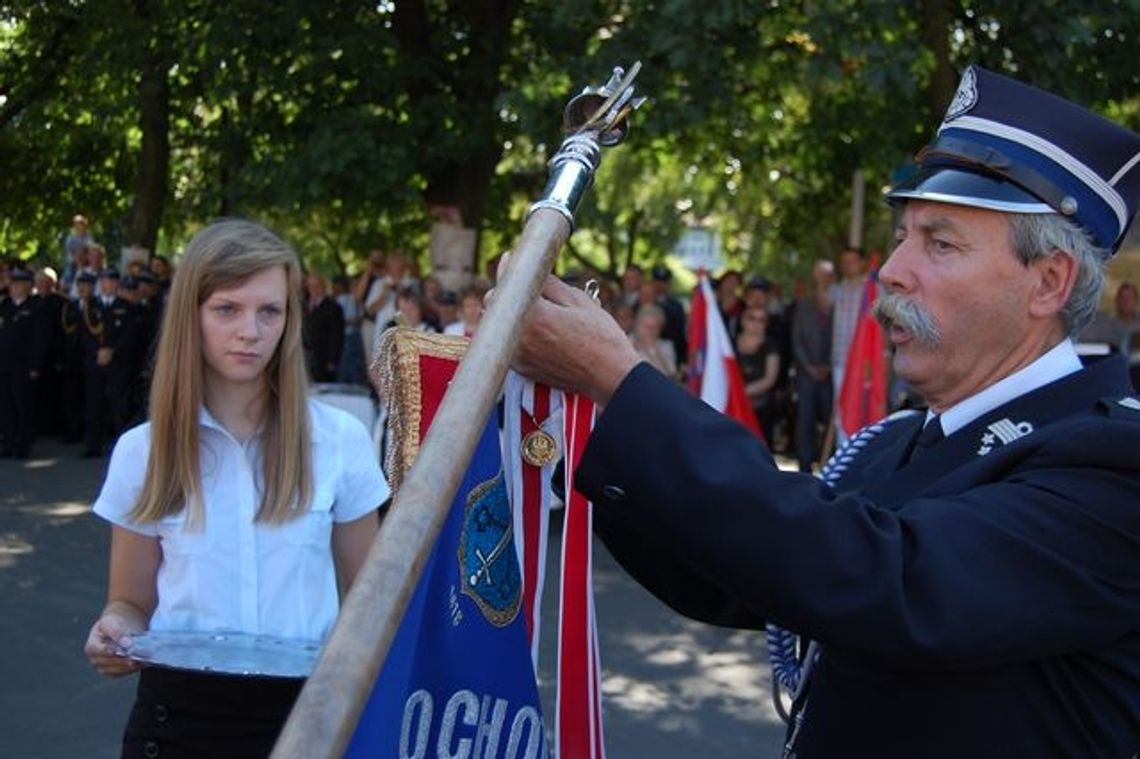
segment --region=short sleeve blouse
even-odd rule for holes
[[[187,529],[185,511],[152,523],[135,523],[128,516],[142,489],[150,443],[150,423],[140,425],[123,434],[115,446],[106,479],[93,508],[97,515],[123,528],[160,539],[162,555],[157,577],[158,605],[151,621],[151,630],[235,631],[313,641],[323,640],[335,618],[339,605],[331,541],[332,523],[354,521],[386,502],[390,492],[368,431],[354,416],[315,400],[310,400],[314,484],[312,505],[305,514],[279,525],[254,521],[262,490],[261,450],[257,443],[241,445],[203,408],[200,415],[200,447],[206,524],[199,530]]]

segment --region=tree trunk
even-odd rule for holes
[[[166,79],[166,67],[161,64],[155,67],[146,67],[139,89],[143,143],[139,152],[139,168],[135,191],[135,201],[131,205],[131,214],[127,226],[127,244],[143,247],[153,253],[158,239],[158,229],[162,224],[162,215],[166,202],[166,185],[170,178],[170,84]]]
[[[448,11],[457,27],[465,28],[471,49],[458,64],[445,63],[440,59],[448,41],[439,39],[452,27],[447,23],[433,24],[423,0],[406,0],[395,4],[394,27],[408,77],[408,95],[413,106],[448,91],[458,99],[457,128],[463,131],[466,153],[428,171],[424,199],[428,205],[457,210],[462,227],[478,230],[485,214],[489,188],[502,152],[502,143],[495,103],[501,88],[500,73],[510,49],[510,29],[519,9],[519,0],[454,4]],[[444,124],[424,123],[417,140],[424,144],[447,142],[451,136]],[[457,267],[474,267],[475,250],[473,245],[464,261],[452,262]]]
[[[126,245],[138,246],[154,253],[165,204],[170,167],[169,123],[170,119],[170,90],[165,44],[160,32],[147,49],[139,88],[141,145],[135,195],[127,225]],[[139,13],[145,22],[149,14]]]
[[[950,6],[947,0],[921,0],[922,18],[922,34],[923,42],[933,53],[935,65],[931,78],[927,101],[932,116],[939,119],[951,101],[955,91],[957,76],[950,60],[949,38],[952,15]]]

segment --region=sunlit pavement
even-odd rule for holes
[[[42,439],[27,462],[0,458],[0,634],[5,654],[5,673],[0,690],[0,713],[4,727],[0,737],[0,756],[22,759],[117,758],[119,736],[133,695],[134,678],[112,681],[97,677],[80,652],[89,626],[104,603],[108,527],[87,512],[106,468],[106,459],[79,459],[79,447]],[[595,586],[603,674],[604,718],[607,752],[610,757],[701,757],[762,759],[778,756],[783,731],[772,705],[762,634],[716,628],[682,619],[652,598],[624,574],[599,543],[595,543]],[[549,725],[554,703],[552,674],[556,649],[557,567],[561,518],[553,517],[543,619],[545,632],[540,664],[541,688]]]
[[[594,542],[596,607],[598,619],[606,745],[609,757],[655,757],[778,758],[784,729],[771,703],[769,671],[762,633],[718,628],[684,619],[653,598],[621,570],[598,540]],[[540,657],[540,682],[548,724],[554,708],[553,671],[556,647],[552,628],[557,607],[556,561],[549,561],[542,619],[548,627]],[[556,555],[561,541],[559,511],[554,514],[550,552]]]

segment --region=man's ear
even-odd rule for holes
[[[1054,251],[1031,262],[1030,266],[1037,275],[1030,296],[1030,315],[1039,318],[1049,318],[1060,314],[1068,300],[1077,279],[1078,265],[1075,256],[1056,248]]]

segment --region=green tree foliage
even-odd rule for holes
[[[1137,125],[1140,75],[1129,54],[1140,34],[1140,0],[918,0],[814,0],[743,3],[736,0],[601,0],[457,2],[453,0],[229,0],[15,0],[0,3],[0,248],[56,261],[61,231],[74,211],[87,212],[97,235],[112,248],[133,243],[165,251],[178,248],[192,229],[215,215],[240,214],[265,219],[294,241],[309,265],[329,271],[351,270],[371,247],[400,247],[422,256],[433,213],[454,211],[479,230],[482,259],[509,247],[546,176],[545,161],[557,146],[562,106],[580,86],[605,81],[613,64],[644,61],[638,89],[651,96],[623,147],[609,151],[580,216],[567,265],[616,273],[631,261],[648,264],[667,254],[687,224],[715,229],[732,264],[788,279],[845,243],[853,171],[868,176],[868,245],[881,248],[889,238],[889,210],[878,201],[878,190],[931,134],[964,65],[972,61],[1014,74]]]

